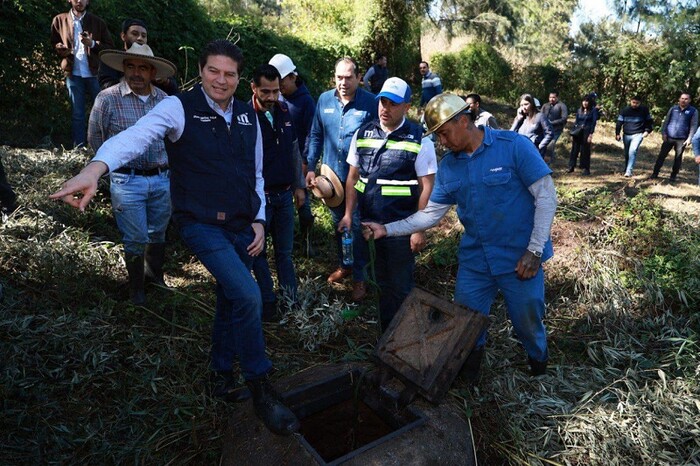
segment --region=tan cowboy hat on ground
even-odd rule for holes
[[[99,56],[101,61],[111,68],[122,72],[124,71],[123,60],[128,59],[136,59],[145,61],[153,65],[157,71],[156,74],[156,79],[165,78],[175,75],[176,71],[176,66],[166,59],[155,57],[150,47],[147,44],[141,45],[135,42],[127,51],[111,50],[105,50],[101,52]]]
[[[344,199],[344,191],[342,182],[331,168],[325,164],[322,164],[319,176],[315,177],[314,184],[311,189],[313,194],[318,198],[320,198],[328,207],[336,207],[342,203]]]

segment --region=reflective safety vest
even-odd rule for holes
[[[354,187],[358,192],[358,207],[360,216],[363,221],[372,221],[386,223],[406,218],[417,211],[419,196],[418,178],[415,169],[415,162],[421,147],[422,129],[417,125],[406,120],[400,128],[388,135],[382,130],[377,119],[360,127],[357,139],[357,150],[360,178]]]

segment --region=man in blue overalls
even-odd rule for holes
[[[532,375],[545,374],[548,357],[546,331],[542,321],[544,316],[544,278],[541,263],[553,256],[550,231],[556,207],[556,193],[549,168],[529,140],[513,132],[475,126],[465,102],[453,94],[442,94],[432,99],[426,107],[425,120],[430,133],[435,132],[440,142],[450,150],[441,161],[432,193],[427,207],[406,219],[383,226],[377,223],[364,224],[366,235],[378,238],[403,235],[428,228],[436,224],[452,205],[457,205],[457,213],[464,229],[459,248],[459,267],[456,280],[455,301],[487,315],[498,290],[504,295],[509,316],[516,332],[527,353]],[[466,379],[476,380],[486,340],[485,331],[465,364]]]
[[[347,158],[349,169],[345,190],[346,195],[345,214],[338,227],[341,232],[344,228],[351,229],[353,212],[357,204],[361,221],[372,221],[386,223],[405,218],[426,206],[433,188],[437,164],[433,141],[422,136],[422,127],[405,119],[411,100],[411,89],[404,80],[393,77],[386,80],[377,97],[379,118],[361,126],[353,136]],[[414,254],[424,247],[426,239],[422,231],[411,234],[376,241],[375,271],[380,293],[379,309],[382,329],[386,329],[413,286]]]

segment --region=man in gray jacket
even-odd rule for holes
[[[561,135],[566,124],[568,113],[567,106],[559,100],[558,91],[551,91],[549,94],[549,102],[543,105],[541,109],[541,113],[548,118],[553,128],[553,135],[552,140],[548,143],[545,154],[544,160],[549,164],[554,163],[555,153],[555,146],[557,141]]]

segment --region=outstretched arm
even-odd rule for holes
[[[88,164],[79,174],[63,183],[61,189],[50,195],[50,199],[59,199],[68,204],[83,211],[95,195],[99,178],[108,171],[107,165],[102,162],[96,161]]]

